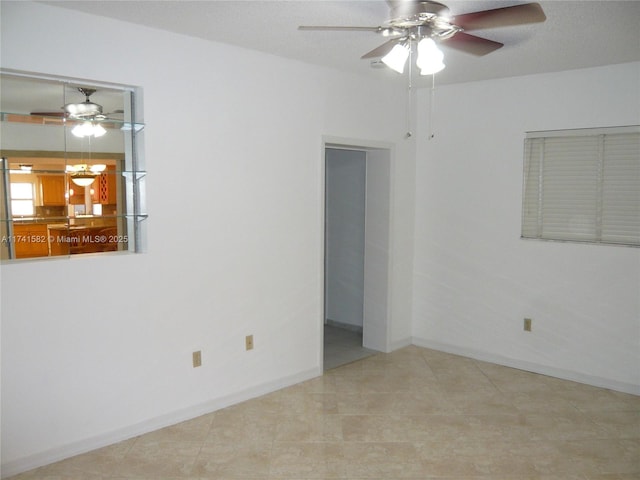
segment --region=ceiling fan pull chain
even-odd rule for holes
[[[432,85],[430,91],[430,96],[428,116],[429,131],[428,132],[428,139],[431,140],[435,137],[434,131],[433,120],[433,115],[435,95],[435,74],[432,74]]]
[[[411,40],[409,40],[409,60],[408,81],[408,85],[406,99],[406,121],[407,131],[405,135],[405,139],[409,139],[412,135],[412,131],[411,126],[412,126],[411,117],[411,109],[412,103],[411,99],[412,95],[412,78],[413,74],[412,67],[412,54],[413,50],[412,47]]]

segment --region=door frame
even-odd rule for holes
[[[391,352],[391,315],[392,307],[391,280],[394,269],[392,224],[393,214],[393,184],[395,161],[395,145],[390,143],[329,136],[323,136],[322,143],[320,176],[321,244],[319,264],[321,275],[319,284],[321,305],[319,363],[323,371],[324,332],[325,312],[325,290],[326,274],[325,267],[326,247],[325,243],[326,201],[326,148],[335,149],[364,151],[366,155],[365,264],[364,300],[363,311],[363,347],[384,352]]]

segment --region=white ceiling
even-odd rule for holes
[[[311,0],[237,0],[233,1],[211,0],[188,1],[162,0],[97,1],[91,0],[56,0],[41,2],[66,8],[261,51],[284,57],[376,77],[401,80],[400,76],[387,69],[373,69],[368,61],[359,57],[385,41],[373,32],[335,32],[299,31],[297,25],[325,25],[378,26],[388,19],[388,4],[384,1],[359,0],[339,1]],[[547,17],[547,22],[530,25],[499,28],[472,33],[506,44],[503,48],[484,57],[477,57],[443,47],[447,68],[436,76],[438,84],[453,83],[621,63],[640,60],[640,1],[587,0],[577,1],[540,1]],[[441,0],[449,6],[452,15],[525,3],[527,1],[467,0]]]

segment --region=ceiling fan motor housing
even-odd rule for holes
[[[441,39],[447,39],[463,29],[449,22],[449,8],[440,3],[429,1],[408,2],[402,1],[391,2],[390,19],[386,24],[391,31],[391,35],[407,36],[414,40],[426,37]]]
[[[66,104],[64,107],[65,112],[71,116],[76,118],[93,117],[102,114],[102,106],[90,101],[90,96],[97,90],[93,89],[80,87],[78,89],[87,99],[81,103],[74,103]]]
[[[435,2],[430,1],[408,2],[399,1],[392,2],[389,24],[396,27],[409,27],[422,25],[432,19],[439,18],[447,18],[449,14],[449,10],[445,5]]]

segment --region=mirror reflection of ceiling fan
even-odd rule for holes
[[[379,26],[374,27],[360,26],[298,26],[299,30],[358,31],[365,31],[377,33],[390,39],[360,58],[366,59],[371,58],[381,58],[382,62],[402,74],[407,59],[412,52],[412,44],[417,45],[417,58],[416,63],[423,75],[432,74],[444,69],[443,54],[436,46],[440,43],[448,47],[478,56],[486,55],[502,47],[502,43],[466,33],[476,30],[543,22],[547,19],[539,3],[529,3],[458,15],[451,17],[446,6],[435,1],[407,0],[386,0],[390,7],[390,20]]]
[[[106,130],[99,122],[110,119],[108,115],[121,115],[125,112],[121,109],[104,115],[102,106],[91,101],[89,97],[97,91],[93,88],[78,87],[77,90],[85,96],[85,101],[78,103],[69,103],[63,106],[61,111],[39,111],[31,112],[31,115],[37,116],[66,118],[81,121],[71,131],[76,137],[99,137],[105,134]]]

